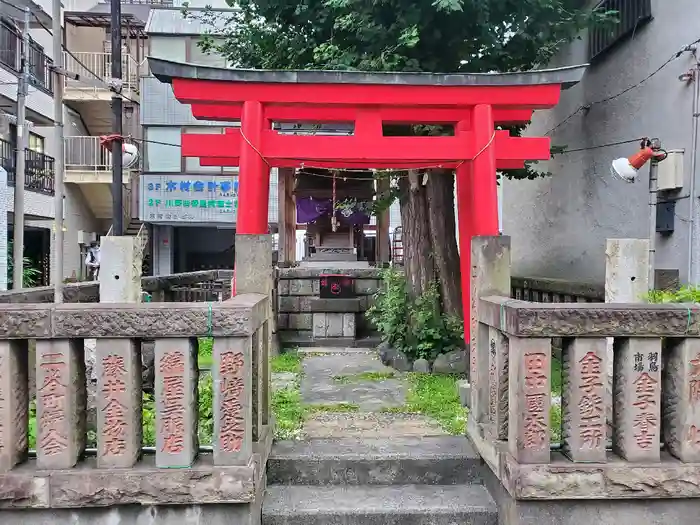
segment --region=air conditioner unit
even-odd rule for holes
[[[82,230],[78,230],[78,243],[83,245],[87,245],[92,243],[97,241],[97,237],[96,233],[92,232],[86,232]]]

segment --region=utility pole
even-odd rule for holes
[[[123,214],[122,163],[122,149],[123,145],[122,136],[122,100],[121,96],[122,84],[122,59],[121,46],[122,42],[121,31],[121,0],[111,0],[111,81],[113,88],[112,97],[113,131],[115,138],[112,143],[112,182],[113,236],[123,236]]]
[[[63,303],[64,252],[64,223],[63,219],[64,213],[64,106],[63,101],[65,77],[56,69],[54,75],[54,127],[57,146],[55,153],[55,189],[54,206],[55,216],[54,247],[54,303]],[[61,0],[53,0],[52,17],[53,54],[54,65],[63,69],[63,35],[61,15]]]
[[[17,110],[17,147],[14,194],[14,224],[13,247],[13,288],[17,290],[23,288],[23,279],[24,227],[25,223],[24,216],[25,178],[25,151],[27,147],[28,132],[25,128],[26,114],[26,98],[28,93],[30,37],[29,33],[30,21],[30,9],[25,6],[24,11],[23,37],[21,55],[21,72],[18,81]]]

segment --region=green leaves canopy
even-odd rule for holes
[[[601,14],[582,9],[582,0],[238,0],[238,11],[232,15],[211,11],[205,15],[219,27],[225,26],[224,39],[208,37],[203,43],[205,50],[214,48],[228,57],[239,67],[282,69],[352,69],[376,71],[486,72],[524,70],[547,62],[561,46],[575,38],[580,30]]]

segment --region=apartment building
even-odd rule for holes
[[[698,194],[700,171],[697,128],[700,115],[697,86],[699,78],[697,42],[700,38],[700,3],[696,0],[605,0],[594,4],[618,12],[619,24],[587,32],[561,52],[550,65],[555,66],[590,63],[587,73],[578,85],[562,93],[561,102],[552,110],[536,113],[530,130],[534,136],[551,135],[553,145],[567,146],[568,151],[541,165],[553,175],[536,180],[505,181],[503,193],[504,233],[511,236],[514,274],[524,276],[537,276],[603,283],[605,273],[605,243],[607,238],[649,238],[650,228],[655,220],[655,268],[680,276],[680,281],[700,284],[698,265],[700,226],[698,222]],[[659,137],[663,147],[672,153],[672,159],[660,163],[659,170],[680,174],[679,187],[667,187],[658,193],[659,207],[649,207],[649,165],[640,170],[637,182],[630,184],[611,174],[611,160],[632,155],[639,150],[639,137]],[[692,43],[696,50],[685,50]]]
[[[28,1],[22,0],[13,5],[5,2],[0,10],[0,165],[4,171],[0,181],[0,290],[8,287],[8,245],[14,234],[14,190],[18,152],[18,128],[17,113],[18,81],[20,76],[24,25],[22,8],[27,7],[31,13],[29,60],[30,81],[26,104],[26,117],[23,128],[28,134],[28,146],[23,153],[25,164],[25,239],[24,254],[39,273],[37,284],[49,284],[51,272],[52,230],[54,222],[55,152],[59,146],[53,139],[53,119],[54,111],[53,96],[55,80],[50,68],[54,61],[52,54],[52,38],[48,29],[51,25],[52,9],[51,0]],[[72,228],[82,228],[83,203],[69,190],[66,194],[66,226]]]
[[[163,84],[154,77],[146,76],[141,79],[142,122],[144,141],[144,162],[140,185],[140,218],[152,226],[153,270],[157,274],[213,268],[233,268],[234,258],[238,173],[238,167],[202,167],[197,158],[183,158],[180,147],[182,133],[223,133],[224,128],[234,125],[229,122],[200,121],[193,118],[190,107],[179,103],[175,98],[170,85]],[[226,67],[226,60],[221,56],[203,53],[197,45],[205,31],[213,30],[195,19],[185,19],[178,8],[151,10],[146,28],[151,56],[178,61]],[[269,213],[270,232],[277,231],[277,172],[272,170],[270,188]],[[227,6],[222,0],[215,8]],[[203,201],[207,206],[198,206]]]

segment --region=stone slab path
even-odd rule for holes
[[[304,354],[302,364],[304,373],[301,382],[302,401],[305,405],[322,407],[321,411],[314,413],[305,423],[304,434],[309,438],[337,438],[346,437],[369,438],[389,438],[395,436],[437,436],[446,434],[435,420],[426,416],[391,412],[385,409],[397,409],[405,404],[408,385],[404,376],[379,362],[376,350],[364,349],[324,349]],[[360,409],[353,411],[343,410],[348,404]],[[332,409],[338,405],[338,412]]]

